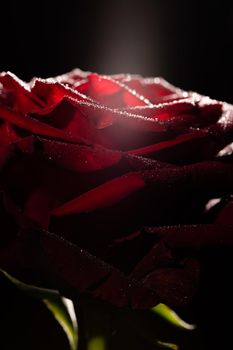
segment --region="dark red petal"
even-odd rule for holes
[[[102,76],[95,74],[91,74],[88,76],[89,82],[88,96],[89,96],[99,102],[109,106],[116,107],[134,106],[141,105],[147,105],[151,103],[143,96],[137,93],[136,91],[131,89],[126,85],[113,79],[112,77],[108,76]]]
[[[134,278],[139,279],[143,279],[147,275],[153,271],[158,268],[160,268],[174,264],[174,257],[173,257],[170,249],[165,245],[163,241],[160,241],[155,244],[149,251],[136,265],[130,275]],[[131,237],[130,241],[134,240],[136,239],[136,235],[133,237]],[[125,242],[121,241],[121,244]]]
[[[65,290],[65,294],[69,293],[85,292],[94,295],[119,307],[129,305],[135,308],[148,308],[154,306],[159,300],[155,291],[137,281],[128,278],[122,273],[110,265],[79,248],[62,239],[55,235],[45,231],[30,230],[23,230],[18,238],[5,248],[1,247],[0,262],[2,267],[10,271],[16,272],[16,276],[26,268],[33,276],[43,274],[44,278],[48,279],[49,283],[55,282],[54,288]],[[37,246],[34,242],[38,242]],[[14,255],[14,260],[11,259]]]
[[[233,229],[233,202],[231,199],[223,208],[218,215],[215,221],[217,225],[218,224],[227,225],[232,225],[232,231]],[[232,235],[233,237],[233,234]]]
[[[46,109],[43,109],[40,113],[34,114],[36,113],[30,115],[39,121],[61,130],[67,133],[71,133],[73,135],[87,140],[91,143],[97,143],[109,146],[110,143],[107,138],[102,137],[96,129],[95,124],[91,117],[89,118],[82,113],[79,107],[78,102],[70,98],[64,97],[59,103],[52,106]]]
[[[195,97],[189,97],[181,100],[161,103],[156,104],[148,106],[138,106],[127,109],[126,110],[126,111],[137,114],[142,115],[145,117],[157,119],[156,118],[163,120],[170,119],[174,118],[174,116],[178,116],[188,112],[193,112],[198,110],[197,107],[197,103],[198,103],[200,99]]]
[[[29,153],[29,154],[33,152],[33,145],[34,141],[33,136],[29,136],[29,137],[22,138],[13,142],[12,143],[0,146],[0,169],[3,165],[4,166],[8,159],[10,159],[14,154],[15,156],[15,151],[18,149],[22,151],[22,152]]]
[[[103,129],[108,127],[115,123],[117,123],[124,127],[129,127],[135,130],[157,132],[172,130],[182,131],[186,128],[195,127],[202,127],[216,122],[219,118],[221,114],[222,104],[217,102],[212,104],[210,109],[210,102],[205,102],[207,104],[200,108],[208,107],[208,113],[203,113],[205,117],[200,114],[197,102],[201,99],[197,97],[197,101],[193,98],[189,98],[183,100],[160,104],[153,106],[137,107],[125,109],[115,109],[83,101],[78,102],[80,108],[87,117],[97,120],[96,124],[99,129]]]
[[[166,130],[166,125],[162,122],[156,119],[145,117],[141,115],[131,112],[130,110],[118,109],[117,108],[113,109],[108,107],[95,104],[83,101],[79,101],[79,106],[80,110],[88,117],[95,121],[96,125],[98,129],[103,129],[108,127],[115,123],[117,123],[124,127],[129,127],[134,130],[147,131],[154,131],[158,132]]]
[[[5,121],[0,121],[0,145],[9,144],[13,142],[17,141],[21,139],[21,137],[12,126],[9,122]]]
[[[149,233],[147,234],[151,234],[161,238],[172,249],[178,250],[185,249],[186,251],[191,250],[199,250],[208,247],[228,245],[233,245],[233,226],[225,224],[200,224],[198,225],[187,225],[169,226],[149,228],[144,229]]]
[[[142,95],[138,94],[139,93],[135,90],[130,90],[132,89],[127,90],[127,88],[123,95],[123,99],[125,103],[125,106],[133,107],[136,106],[142,106],[149,105],[152,103]]]
[[[16,111],[22,113],[26,113],[34,111],[34,112],[38,111],[45,106],[44,102],[34,94],[30,90],[30,86],[22,81],[13,74],[9,72],[7,73],[0,73],[0,82],[3,86],[3,90],[6,95],[9,95],[9,104],[6,98],[6,104],[11,107]]]
[[[88,78],[90,82],[91,88],[95,96],[98,95],[106,96],[114,94],[120,91],[121,90],[121,86],[115,81],[112,79],[106,78],[95,73],[88,75]]]
[[[49,161],[70,170],[78,172],[92,172],[110,167],[115,164],[119,162],[122,156],[120,151],[113,151],[109,150],[97,145],[91,147],[79,145],[65,143],[51,140],[39,139],[43,146],[43,153]]]
[[[44,108],[49,108],[55,106],[61,102],[64,98],[70,98],[74,100],[75,101],[82,101],[82,100],[86,101],[93,102],[93,100],[87,96],[82,94],[68,86],[62,84],[53,79],[35,79],[32,84],[31,88],[31,92],[43,101],[44,101]],[[42,114],[43,112],[43,108],[41,108],[37,113],[41,112]]]
[[[170,213],[170,220],[174,220],[173,214],[176,213],[176,220],[181,220],[181,218],[194,198],[195,198],[201,207],[192,214],[198,215],[198,211],[202,206],[202,201],[199,197],[203,198],[207,197],[211,198],[228,193],[233,190],[233,180],[231,175],[233,171],[233,166],[229,164],[224,164],[220,162],[203,162],[192,165],[180,167],[168,167],[152,170],[147,170],[141,173],[130,173],[114,179],[103,184],[87,192],[58,208],[53,211],[53,215],[60,216],[92,211],[112,206],[122,200],[128,198],[135,192],[147,186],[148,191],[146,199],[144,198],[145,203],[140,203],[140,207],[144,205],[143,214],[135,211],[135,215],[140,215],[142,219],[146,215],[148,219],[154,217],[154,220],[168,220],[165,209],[170,210],[176,205],[176,211]],[[128,204],[129,213],[134,203]],[[154,207],[150,207],[151,200],[154,203]],[[126,217],[128,213],[123,213]],[[116,211],[116,218],[118,212]]]
[[[118,78],[114,78],[120,81],[127,85],[131,88],[134,89],[151,101],[151,102],[156,103],[164,100],[165,97],[169,98],[171,95],[173,99],[176,98],[182,98],[188,95],[187,93],[176,87],[170,84],[162,78],[143,78],[139,76],[124,75]]]
[[[60,207],[52,211],[53,215],[60,216],[69,215],[75,213],[79,213],[93,211],[97,209],[106,207],[110,206],[142,188],[146,185],[142,177],[139,173],[129,173],[109,181],[100,186],[95,188],[90,191],[85,193],[79,197],[65,204]]]
[[[79,142],[83,143],[84,141],[74,135],[70,133],[66,133],[61,130],[55,128],[40,122],[37,120],[32,118],[13,111],[6,107],[2,105],[0,105],[0,118],[2,118],[8,122],[9,122],[20,127],[21,128],[31,132],[31,133],[46,136],[52,137],[63,140],[71,142]]]
[[[75,84],[84,79],[90,74],[89,72],[85,72],[77,68],[71,71],[61,75],[54,77],[53,76],[53,80],[63,84],[67,84],[73,87]]]
[[[221,143],[224,146],[228,145],[227,144],[232,142],[233,132],[233,107],[226,104],[225,104],[223,109],[223,113],[222,116],[217,123],[209,127],[208,130],[214,134],[218,135],[223,138]]]
[[[199,281],[200,263],[196,260],[192,258],[186,258],[180,266],[174,267],[167,267],[156,269],[152,272],[142,279],[142,283],[144,283],[152,288],[150,289],[155,289],[159,296],[163,299],[165,303],[174,307],[187,304],[193,297],[197,289]]]
[[[0,169],[2,169],[5,165],[7,161],[11,156],[13,154],[13,150],[12,147],[6,146],[1,146],[0,149]]]
[[[164,141],[144,147],[138,149],[132,150],[127,151],[128,154],[140,155],[147,155],[165,149],[174,147],[176,145],[181,144],[194,139],[204,138],[207,136],[206,133],[202,132],[192,132],[194,133],[185,134],[177,136],[175,139]]]
[[[128,164],[129,165],[131,170],[141,171],[148,170],[158,170],[162,168],[167,168],[172,167],[174,170],[175,166],[176,165],[158,161],[153,159],[146,158],[135,155],[133,155],[128,152],[123,154],[124,159],[126,159]]]
[[[24,210],[24,214],[32,220],[39,224],[39,227],[46,229],[48,229],[49,222],[50,218],[50,212],[53,207],[57,204],[56,193],[55,193],[48,188],[44,187],[46,186],[41,185],[41,187],[36,188],[29,196],[26,203]]]

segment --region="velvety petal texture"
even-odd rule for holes
[[[29,281],[34,279],[55,289],[60,288],[68,295],[87,293],[118,306],[130,306],[134,308],[150,308],[160,301],[175,307],[185,305],[193,298],[198,287],[201,264],[200,253],[206,250],[233,245],[233,106],[193,92],[187,92],[173,86],[161,78],[146,78],[136,75],[123,74],[108,76],[76,70],[57,77],[45,79],[35,78],[26,83],[7,71],[0,74],[0,214],[1,221],[0,258],[1,267]]]

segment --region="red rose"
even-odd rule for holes
[[[1,240],[0,261],[1,267],[32,279],[35,275],[49,286],[63,289],[66,293],[83,292],[91,294],[119,306],[128,305],[138,308],[148,308],[161,301],[173,305],[185,304],[192,297],[198,284],[199,268],[198,251],[208,246],[232,243],[233,183],[232,145],[233,137],[233,107],[192,92],[185,92],[171,85],[162,79],[127,75],[105,76],[75,70],[67,74],[51,79],[34,79],[29,83],[24,83],[10,73],[1,73],[0,78],[0,128]]]

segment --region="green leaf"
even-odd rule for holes
[[[164,319],[171,324],[179,328],[185,329],[187,330],[191,330],[195,329],[196,326],[192,324],[190,324],[181,319],[173,310],[166,305],[162,303],[160,303],[151,309],[152,311]]]
[[[78,331],[77,322],[74,309],[73,302],[69,299],[62,297],[59,295],[56,299],[52,298],[48,299],[44,299],[43,301],[47,307],[53,314],[56,319],[62,327],[68,338],[70,344],[70,348],[73,350],[77,350],[78,335]]]
[[[157,345],[161,347],[162,348],[167,349],[178,350],[179,348],[176,344],[165,342],[159,341],[158,339],[157,344]]]
[[[42,301],[52,313],[55,318],[61,326],[66,334],[69,341],[70,346],[71,350],[77,350],[78,336],[78,329],[76,317],[73,302],[69,299],[62,297],[58,291],[38,287],[31,285],[26,284],[22,282],[10,275],[6,272],[0,269],[0,270],[9,281],[10,281],[21,291],[32,297],[33,297]]]
[[[106,350],[106,339],[102,336],[96,336],[92,337],[88,340],[87,345],[87,350]]]

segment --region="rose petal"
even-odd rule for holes
[[[126,85],[113,79],[113,78],[106,76],[102,76],[95,74],[91,74],[88,76],[89,82],[88,96],[102,103],[113,107],[115,106],[120,107],[140,105],[147,105],[151,103],[143,96],[139,94],[134,90],[131,89]]]
[[[90,147],[79,145],[69,144],[62,142],[55,141],[42,139],[39,139],[43,146],[43,153],[49,161],[70,170],[78,172],[92,172],[110,167],[117,163],[121,160],[121,152],[117,151],[112,151],[96,145],[97,146]]]
[[[176,145],[185,143],[185,147],[186,147],[186,143],[187,141],[191,141],[195,139],[204,138],[207,136],[206,133],[198,132],[194,133],[192,133],[180,135],[178,136],[174,139],[156,143],[142,148],[127,151],[128,154],[140,155],[147,155],[165,149],[174,147]]]
[[[72,142],[79,142],[83,143],[84,141],[72,134],[63,132],[63,131],[42,123],[37,120],[32,118],[28,116],[25,116],[13,111],[6,107],[2,105],[0,105],[0,118],[2,118],[11,123],[34,134],[48,136],[67,141]]]
[[[25,83],[18,78],[13,74],[9,72],[5,73],[0,73],[0,82],[3,86],[4,93],[9,96],[9,102],[6,103],[16,111],[22,113],[26,113],[34,111],[34,112],[38,111],[45,106],[43,101],[30,91],[29,85]]]
[[[225,205],[218,215],[215,221],[216,224],[228,225],[232,225],[232,229],[233,227],[233,201],[231,200]]]
[[[69,215],[74,213],[87,212],[95,210],[99,208],[107,207],[119,201],[145,186],[145,183],[141,175],[137,173],[129,173],[120,177],[107,182],[104,184],[96,188],[65,204],[60,207],[53,210],[52,214],[58,216]]]
[[[9,144],[13,142],[17,141],[21,139],[21,136],[16,131],[10,123],[6,121],[0,121],[0,145]]]

